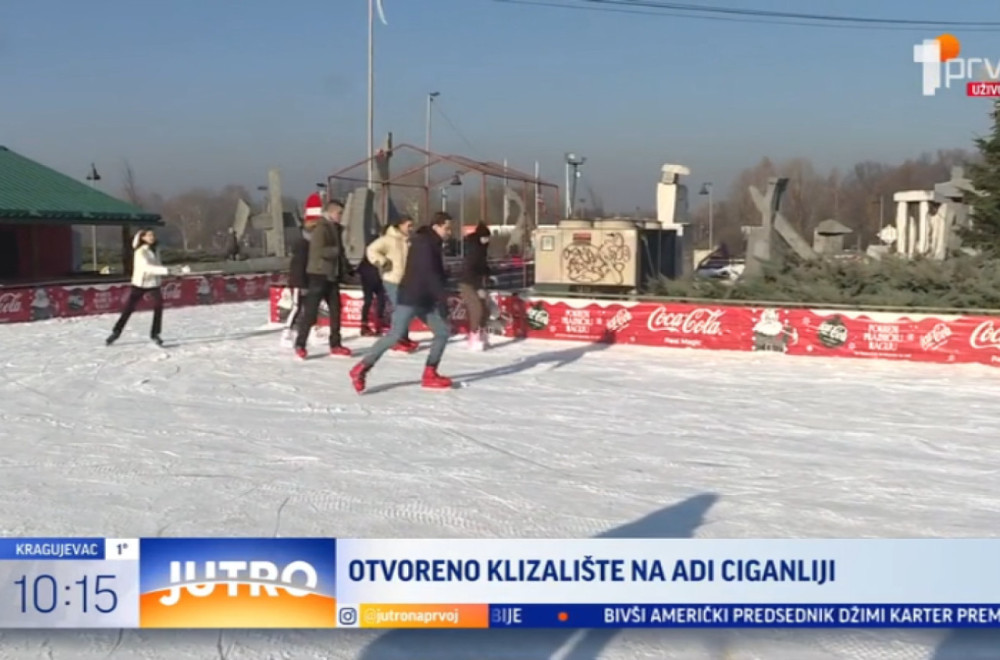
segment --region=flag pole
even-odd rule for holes
[[[374,69],[374,24],[375,0],[368,0],[368,83],[367,116],[367,148],[368,156],[367,185],[370,190],[374,190]]]

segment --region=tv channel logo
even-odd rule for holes
[[[941,87],[950,89],[955,81],[965,83],[967,96],[990,97],[1000,96],[1000,60],[993,61],[978,57],[960,57],[962,46],[958,38],[950,34],[943,34],[933,39],[926,39],[914,46],[914,62],[921,65],[922,73],[922,92],[924,96],[934,96]]]
[[[140,556],[140,628],[328,628],[336,626],[335,539],[249,538],[229,539],[223,538],[141,539]]]

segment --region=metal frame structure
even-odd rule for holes
[[[559,186],[518,170],[493,162],[477,161],[463,156],[439,154],[413,145],[404,143],[393,147],[390,156],[399,151],[411,151],[424,158],[420,165],[408,168],[384,180],[374,182],[382,187],[383,193],[380,206],[384,218],[388,209],[389,190],[393,186],[423,189],[424,207],[428,212],[431,207],[431,191],[443,185],[456,176],[461,177],[471,173],[480,175],[480,218],[489,225],[487,191],[489,178],[522,184],[525,199],[531,186],[536,188],[538,197],[544,202],[545,191],[554,191],[554,206],[544,203],[547,209],[559,209]],[[351,171],[361,167],[366,167],[384,154],[377,154],[336,171],[328,177],[328,189],[333,189],[335,181],[354,182],[364,186],[368,180],[347,176]],[[426,171],[438,164],[451,164],[456,169],[440,180],[430,180],[429,175],[425,177],[426,184],[401,183],[407,178]],[[530,214],[537,224],[538,199],[536,198],[535,213]]]

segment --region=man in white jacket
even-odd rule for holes
[[[108,347],[119,338],[135,308],[145,295],[149,294],[154,304],[152,328],[150,334],[151,340],[159,346],[164,345],[160,337],[162,326],[163,300],[160,287],[162,276],[190,273],[190,269],[187,265],[180,268],[169,268],[162,265],[156,249],[157,243],[153,230],[146,229],[138,232],[133,239],[134,254],[130,293],[123,310],[110,335],[106,340]]]
[[[394,308],[397,304],[397,293],[405,268],[413,222],[409,216],[401,216],[394,225],[389,226],[383,234],[366,248],[366,256],[369,262],[379,269],[388,298]],[[418,344],[408,338],[408,328],[393,350],[411,353],[418,348]]]

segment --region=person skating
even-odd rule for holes
[[[464,256],[458,285],[460,297],[466,309],[469,323],[468,346],[471,350],[484,350],[488,343],[488,331],[489,311],[485,291],[490,275],[490,269],[488,263],[488,250],[491,234],[489,227],[484,222],[479,222],[471,233],[464,238]]]
[[[398,288],[404,273],[413,221],[409,216],[401,216],[395,224],[388,227],[383,234],[366,248],[366,259],[381,271],[381,279],[389,300],[394,308],[397,304]],[[409,328],[405,327],[399,341],[393,347],[393,351],[412,352],[418,348],[418,343],[409,339]]]
[[[130,292],[122,312],[106,341],[106,345],[110,346],[118,339],[140,301],[147,295],[151,296],[154,306],[150,338],[156,345],[163,346],[161,337],[163,309],[163,301],[161,289],[161,278],[168,275],[190,273],[190,267],[169,268],[162,265],[158,256],[156,235],[152,230],[145,229],[138,232],[132,239],[133,259]]]
[[[325,301],[329,312],[329,350],[331,355],[348,357],[353,353],[342,345],[340,285],[343,280],[353,276],[353,271],[346,257],[340,224],[344,206],[340,201],[330,201],[311,234],[306,270],[307,278],[307,289],[295,344],[295,355],[304,360],[308,354],[306,346],[309,335],[318,318],[320,304]]]
[[[322,203],[318,195],[310,197],[306,204],[302,232],[293,247],[288,279],[288,289],[290,294],[292,306],[282,336],[282,344],[291,346],[294,342],[297,325],[300,319],[308,282],[307,266],[308,260],[311,234],[317,223],[322,217]]]
[[[387,293],[379,269],[368,259],[367,251],[357,269],[361,281],[363,296],[360,331],[361,336],[381,336],[384,331],[387,297]],[[376,319],[373,331],[370,321],[370,315],[373,303],[375,307]]]
[[[433,340],[425,365],[422,381],[422,387],[434,389],[447,389],[452,387],[452,380],[439,374],[438,368],[450,335],[446,298],[447,274],[443,258],[443,241],[450,236],[452,219],[447,213],[439,212],[432,217],[430,224],[423,226],[414,233],[405,261],[404,272],[398,288],[396,305],[393,313],[390,331],[378,340],[365,356],[350,372],[352,383],[358,394],[365,390],[367,374],[383,355],[399,341],[414,318],[420,318],[433,332]]]

